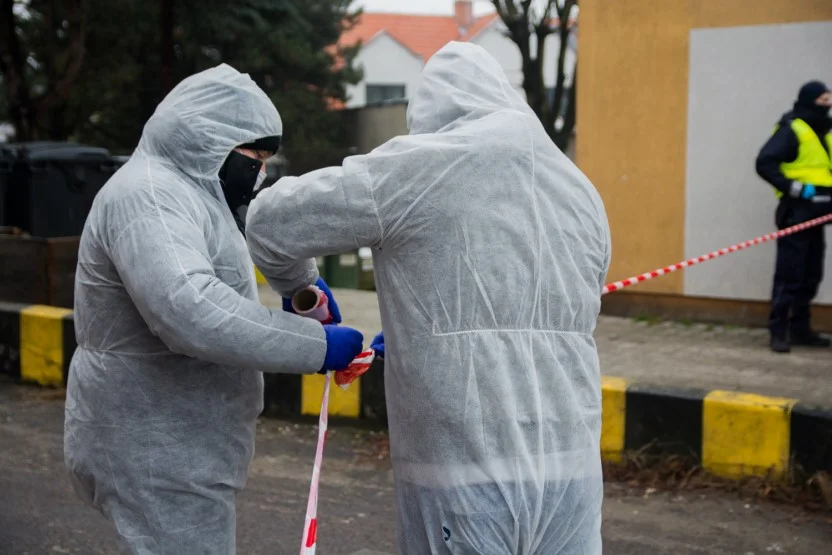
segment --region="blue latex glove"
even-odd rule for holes
[[[805,200],[810,200],[816,196],[816,189],[814,185],[810,184],[804,184],[804,185],[801,191],[801,198]]]
[[[319,278],[315,284],[319,288],[325,293],[328,299],[328,308],[334,324],[340,324],[342,321],[340,310],[329,287],[322,278]],[[291,304],[291,300],[284,297],[282,301],[283,311],[295,314],[295,312]]]
[[[358,331],[349,327],[333,325],[323,325],[326,336],[327,349],[323,366],[321,373],[329,370],[333,370],[337,371],[344,370],[363,349],[363,335]]]
[[[383,332],[381,332],[373,339],[370,346],[376,353],[380,358],[384,358],[385,353],[385,349]]]

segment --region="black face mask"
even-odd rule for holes
[[[794,107],[795,111],[801,112],[805,114],[809,114],[818,117],[825,117],[829,116],[831,109],[828,107],[812,103],[813,104],[808,104],[796,103]]]
[[[817,105],[809,105],[795,104],[793,114],[807,123],[818,136],[822,138],[825,135],[832,129],[832,117],[830,117],[830,109],[826,107]]]
[[[253,191],[262,166],[261,161],[242,154],[236,151],[232,151],[225,161],[219,172],[221,182],[224,195],[229,206],[233,211],[242,206],[247,206],[253,197]]]
[[[248,206],[253,196],[253,191],[262,166],[262,161],[244,155],[236,151],[232,151],[223,164],[219,172],[222,188],[227,204],[231,210],[240,231],[244,233],[244,217],[239,213],[244,212],[243,208]]]

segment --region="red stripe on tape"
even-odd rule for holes
[[[311,519],[306,543],[306,547],[309,548],[315,545],[317,536],[317,519]]]

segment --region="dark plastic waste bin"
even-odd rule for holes
[[[44,142],[34,142],[0,146],[0,158],[11,159],[12,170],[7,180],[4,212],[6,225],[17,227],[36,237],[52,238],[80,235],[92,205],[94,197],[121,164],[106,149],[70,143]]]

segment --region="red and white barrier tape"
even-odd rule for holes
[[[328,419],[328,405],[332,371],[326,373],[323,397],[320,411],[317,447],[315,457],[308,501],[300,555],[315,555],[317,539],[317,516],[318,492],[323,452],[326,438]]]
[[[741,243],[669,266],[623,280],[606,285],[602,292],[602,296],[630,286],[662,276],[716,258],[776,239],[781,238],[817,226],[832,222],[832,213],[806,222]]]
[[[345,370],[336,372],[334,377],[335,383],[345,391],[353,381],[365,373],[369,370],[375,358],[375,352],[371,347],[360,353],[348,366]]]
[[[323,395],[319,418],[319,425],[317,445],[310,488],[300,555],[315,555],[317,542],[317,517],[318,495],[322,461],[328,423],[328,404],[333,372],[329,371],[326,375]],[[375,357],[375,351],[371,349],[366,349],[343,371],[335,373],[335,381],[342,389],[346,389],[352,381],[368,371]]]

